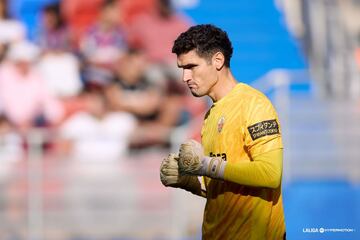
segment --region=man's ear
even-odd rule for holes
[[[222,52],[217,52],[213,55],[212,59],[213,63],[217,70],[221,70],[223,68],[225,60],[225,58]]]

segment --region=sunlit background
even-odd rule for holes
[[[199,139],[202,117],[210,103],[208,99],[194,99],[184,87],[171,48],[174,38],[193,24],[212,23],[227,31],[235,47],[230,67],[238,81],[247,83],[261,90],[271,99],[279,113],[285,148],[283,179],[283,193],[288,239],[360,239],[360,0],[354,0],[172,0],[0,0],[0,240],[56,240],[201,239],[201,225],[205,200],[182,190],[162,187],[159,178],[159,169],[162,159],[171,151],[176,151],[183,139],[194,138]]]

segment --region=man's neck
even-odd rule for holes
[[[212,102],[216,102],[218,101],[227,95],[237,84],[237,82],[233,76],[230,70],[227,71],[219,75],[218,78],[219,78],[217,82],[213,87],[210,93],[209,92],[209,97],[214,101]]]

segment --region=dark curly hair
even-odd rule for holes
[[[226,32],[219,28],[213,25],[209,24],[203,24],[199,25],[193,26],[186,31],[180,34],[175,41],[172,49],[172,53],[174,53],[178,56],[182,54],[186,53],[194,49],[196,49],[197,54],[201,57],[205,58],[209,60],[215,53],[219,51],[223,53],[225,60],[224,64],[226,67],[230,67],[230,60],[233,52],[233,48],[231,43]]]

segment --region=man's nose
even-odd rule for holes
[[[188,69],[184,69],[183,72],[183,81],[186,82],[190,80],[191,80],[192,76],[191,71]]]

